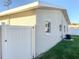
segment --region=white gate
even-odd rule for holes
[[[2,57],[0,58],[5,59],[32,59],[32,27],[25,27],[21,26],[23,27],[19,26],[8,26],[2,25],[2,33],[1,31],[2,35]]]

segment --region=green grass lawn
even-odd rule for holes
[[[38,59],[79,59],[79,36],[73,36],[74,41],[62,41],[54,47],[50,49],[50,50],[45,53],[43,53],[41,57],[35,58]]]

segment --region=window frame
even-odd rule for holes
[[[45,21],[45,31],[46,33],[50,33],[51,31],[51,22],[49,21]]]

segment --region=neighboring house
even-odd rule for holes
[[[35,47],[35,56],[41,55],[40,54],[45,52],[47,51],[52,47],[53,47],[59,42],[63,39],[64,35],[68,33],[68,26],[70,23],[66,9],[51,5],[50,3],[48,4],[49,3],[39,2],[35,2],[33,3],[22,6],[12,9],[2,12],[0,12],[0,23],[4,22],[6,24],[10,26],[26,26],[33,27],[35,35],[33,35],[33,40],[32,40],[34,44],[33,47]],[[27,34],[26,37],[28,34],[27,32]]]
[[[75,23],[71,23],[73,24],[69,25],[69,34],[74,35],[79,35],[79,24]]]

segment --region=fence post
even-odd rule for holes
[[[7,48],[6,50],[7,46],[7,45],[6,41],[7,43],[6,36],[6,26],[4,22],[3,22],[1,26],[2,36],[2,59],[7,59],[6,56],[7,58],[7,53],[6,55],[7,52]]]

